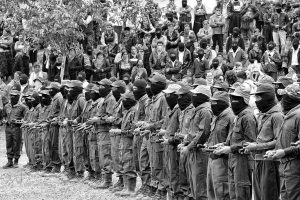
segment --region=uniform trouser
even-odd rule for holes
[[[60,126],[59,133],[59,145],[60,151],[59,149],[60,154],[60,158],[62,162],[63,165],[66,165],[67,157],[66,141],[67,127],[65,126]]]
[[[66,126],[66,132],[64,136],[64,147],[62,148],[66,148],[64,150],[64,160],[66,168],[66,169],[71,170],[75,169],[74,168],[73,161],[73,128],[70,126]]]
[[[53,167],[59,167],[61,163],[60,157],[59,154],[59,125],[50,125],[49,132],[51,142],[50,155],[51,162],[50,166]]]
[[[21,152],[20,146],[21,148],[22,132],[20,126],[10,125],[11,126],[6,126],[5,132],[6,136],[6,142],[7,158],[10,159],[19,159],[20,155],[20,150]]]
[[[36,165],[41,163],[42,161],[42,132],[41,128],[34,128],[32,131],[32,136],[33,150],[33,154],[34,164]]]
[[[89,156],[90,152],[88,151],[90,150],[89,143],[89,133],[90,131],[85,130],[83,136],[83,146],[84,144],[83,148],[84,152],[83,158],[84,156],[84,166],[86,171],[91,171],[91,166]]]
[[[133,148],[133,138],[130,138],[125,135],[122,135],[120,141],[119,151],[120,165],[120,173],[124,176],[130,179],[131,178],[136,178],[137,176],[135,168],[135,162]]]
[[[251,189],[252,189],[251,185],[252,175],[251,177],[252,171],[251,164],[250,155],[240,154],[230,154],[229,157],[229,162],[228,167],[229,165],[228,173],[229,189],[230,199],[233,200],[250,200],[251,198]]]
[[[280,187],[280,181],[278,168],[279,164],[279,162],[273,161],[255,161],[254,169],[253,174],[253,180],[254,196],[255,200],[265,200],[272,199],[277,200],[279,199]]]
[[[151,176],[152,180],[151,181],[151,185],[159,190],[163,190],[167,188],[166,187],[164,184],[164,176],[163,171],[164,161],[163,163],[164,146],[161,144],[155,142],[159,139],[158,136],[151,136],[150,138],[150,142],[151,152],[152,156],[150,156]]]
[[[111,150],[111,146],[110,135],[108,131],[102,131],[97,133],[97,141],[99,157],[99,166],[103,174],[112,174],[112,165]]]
[[[139,167],[140,160],[140,156],[141,148],[143,140],[143,137],[139,135],[135,135],[133,139],[133,151],[135,164],[135,168],[137,173],[140,173],[140,165]]]
[[[88,136],[89,146],[89,161],[91,168],[92,171],[95,172],[100,172],[99,161],[99,154],[98,150],[97,139],[95,131],[90,131]]]
[[[27,156],[29,160],[29,164],[31,164],[30,150],[31,148],[30,143],[30,139],[28,129],[29,128],[25,127],[23,128],[22,129],[22,133],[25,147],[26,153]]]
[[[176,195],[180,193],[179,180],[180,182],[179,176],[180,178],[179,167],[180,152],[178,152],[177,147],[177,146],[172,145],[168,145],[168,154],[165,154],[164,160],[167,160],[167,166],[168,170],[167,173],[168,177],[168,181],[170,188],[171,193],[172,195]]]
[[[27,129],[28,145],[28,153],[27,155],[29,159],[30,164],[32,164],[32,166],[35,162],[34,153],[34,145],[32,137],[33,133],[33,130],[29,128]]]
[[[281,194],[281,200],[298,200],[300,196],[300,159],[295,159],[290,161],[288,161],[280,164],[279,168],[281,183],[280,196]]]
[[[121,135],[112,134],[110,135],[111,145],[111,150],[112,164],[112,168],[114,172],[116,172],[118,177],[121,176],[120,170],[121,166],[120,161],[120,150],[119,146],[121,138]]]
[[[144,136],[143,139],[141,147],[139,162],[140,171],[141,175],[142,184],[145,185],[150,186],[151,180],[151,176],[150,159],[150,144],[149,140],[147,136]]]
[[[74,130],[73,133],[73,157],[74,167],[76,172],[83,172],[85,168],[84,163],[84,130],[82,129],[77,130],[73,129]]]
[[[192,199],[198,200],[207,199],[207,188],[206,181],[207,173],[208,155],[204,152],[203,152],[199,149],[195,150],[191,150],[188,154],[188,178],[191,191],[191,195],[190,196],[194,198]]]
[[[190,192],[190,188],[188,178],[188,171],[189,173],[188,164],[188,153],[184,153],[180,152],[179,163],[179,188],[180,194],[184,196],[188,196]]]
[[[280,52],[279,49],[280,46],[282,50],[285,45],[286,39],[286,35],[287,35],[286,31],[280,30],[276,31],[278,32],[274,32],[274,31],[272,32],[273,38],[274,43],[276,44],[276,49],[277,47],[278,52]]]
[[[43,167],[45,168],[49,168],[50,163],[51,159],[50,153],[51,145],[51,140],[50,133],[48,128],[44,128],[43,126],[42,131],[42,153]]]
[[[228,174],[228,158],[226,157],[221,157],[214,159],[210,158],[208,159],[207,178],[207,196],[209,200],[230,200],[229,195]]]

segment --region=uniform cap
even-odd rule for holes
[[[71,82],[70,80],[62,80],[61,82],[61,86],[69,86]]]
[[[227,92],[223,91],[216,91],[215,93],[214,91],[213,97],[209,98],[212,100],[214,100],[223,101],[229,105],[230,103],[229,94]]]
[[[11,90],[10,93],[10,95],[16,95],[14,96],[19,95],[20,95],[20,91],[16,90]]]
[[[111,84],[111,86],[119,88],[119,87],[126,88],[126,85],[124,81],[122,80],[118,80],[114,82]]]
[[[87,85],[86,86],[84,89],[89,91],[93,89],[91,88],[93,88],[95,84],[91,83],[90,83]]]
[[[39,93],[42,95],[50,95],[49,92],[49,90],[41,90]]]
[[[98,85],[94,85],[92,89],[90,90],[96,92],[96,93],[100,93],[99,92],[100,87]]]
[[[258,84],[271,84],[275,81],[274,80],[271,76],[266,75],[262,77],[263,78],[259,80]]]
[[[221,83],[217,83],[211,87],[215,88],[224,89],[228,90],[229,87],[227,83],[225,82]]]
[[[211,97],[211,90],[209,86],[205,85],[200,85],[195,88],[196,89],[191,90],[192,93],[197,94],[203,94],[209,97]]]
[[[142,79],[139,79],[135,81],[133,85],[139,88],[146,88],[147,84],[146,80]]]
[[[248,104],[249,104],[250,96],[250,87],[244,84],[241,84],[241,85],[237,87],[234,91],[235,92],[229,93],[231,96],[236,96],[241,97],[243,98],[245,103]]]
[[[175,93],[179,95],[184,94],[191,92],[191,88],[187,85],[179,85],[181,86],[177,92]]]
[[[250,94],[252,95],[266,93],[274,93],[275,95],[275,89],[273,85],[269,84],[261,84],[257,87],[256,92]]]
[[[288,85],[285,89],[285,90],[287,94],[296,98],[300,99],[300,87],[299,83],[293,83],[295,84]]]
[[[231,86],[229,88],[234,90],[241,85],[240,84],[239,82],[236,82]]]
[[[151,83],[155,83],[159,82],[166,83],[166,77],[163,75],[159,74],[155,74],[153,77],[149,78],[149,80]]]
[[[104,85],[111,86],[112,84],[113,83],[109,80],[105,78],[106,79],[102,79],[99,83],[99,85]]]
[[[51,82],[49,86],[45,87],[48,89],[55,88],[53,89],[58,89],[59,90],[61,86],[60,83],[56,82]]]
[[[293,84],[293,79],[285,76],[280,76],[276,82],[272,82],[275,84],[283,84],[284,87],[288,87],[286,86]]]
[[[82,88],[83,87],[83,83],[81,81],[77,80],[72,80],[69,85],[69,87],[73,88],[74,87],[81,87]]]
[[[14,90],[21,91],[21,87],[20,84],[16,83],[12,86],[11,90]]]
[[[177,94],[181,88],[182,87],[178,84],[169,84],[167,88],[168,89],[163,90],[163,92],[168,94],[172,93],[176,93]]]
[[[193,86],[206,85],[207,85],[207,81],[206,80],[202,78],[199,78],[195,80]]]
[[[127,92],[123,94],[121,94],[121,95],[123,99],[128,99],[135,100],[134,94],[131,92]]]

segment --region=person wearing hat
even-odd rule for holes
[[[111,153],[111,143],[109,131],[111,127],[111,122],[109,117],[114,115],[114,107],[116,104],[116,100],[111,91],[111,87],[112,83],[107,79],[102,79],[99,83],[99,94],[102,99],[103,97],[103,102],[96,115],[88,120],[88,123],[94,124],[96,130],[98,130],[97,141],[98,146],[99,158],[100,169],[103,173],[103,177],[104,181],[97,187],[102,189],[106,189],[112,186],[112,173],[111,164],[112,160]]]
[[[51,156],[50,159],[51,159],[50,164],[46,167],[53,172],[59,172],[61,166],[61,160],[60,160],[58,148],[59,144],[59,127],[58,123],[50,123],[49,130],[49,137],[51,141],[49,149],[49,152]],[[51,111],[49,115],[49,120],[56,120],[59,116],[63,101],[63,97],[60,91],[61,87],[60,83],[56,82],[51,82],[49,86],[45,88],[49,90],[49,94],[51,97]]]
[[[79,120],[85,105],[85,98],[83,93],[82,82],[78,80],[71,80],[69,85],[68,92],[67,96],[68,102],[65,108],[65,112],[63,118],[63,126],[66,126],[66,132],[64,140],[66,144],[67,150],[66,148],[67,155],[65,159],[65,168],[67,177],[71,179],[76,177],[80,179],[83,175],[83,161],[82,157],[83,147],[82,142],[83,144],[83,139],[81,135],[74,134],[73,130],[72,125],[77,125],[80,120]]]
[[[300,138],[298,132],[299,134],[299,127],[300,127],[298,123],[300,118],[300,87],[298,83],[293,83],[295,84],[290,85],[285,88],[285,93],[282,99],[282,109],[285,116],[276,140],[275,150],[271,150],[266,153],[267,158],[275,159],[280,161],[279,170],[281,181],[280,195],[282,199],[297,199],[300,195],[300,191],[299,187],[300,183],[299,177],[300,173],[299,166],[300,162],[299,157],[299,142]]]
[[[245,153],[241,150],[246,142],[255,142],[258,131],[257,126],[257,121],[253,112],[249,106],[250,92],[250,88],[242,84],[235,89],[233,93],[229,93],[231,98],[231,105],[233,112],[236,116],[231,135],[227,138],[226,142],[215,145],[217,148],[213,153],[219,155],[225,154],[229,154],[229,172],[228,176],[229,186],[229,190],[230,198],[243,199],[247,200],[251,199],[252,181],[252,170],[250,166],[251,157],[250,154]]]
[[[155,142],[159,139],[159,135],[155,134],[157,130],[160,130],[163,120],[167,113],[167,102],[164,93],[162,92],[166,86],[166,79],[162,74],[157,74],[150,78],[149,77],[150,87],[151,91],[153,95],[152,100],[151,110],[149,113],[149,117],[146,121],[142,127],[142,129],[147,130],[151,132],[151,136],[149,137],[151,150],[149,153],[151,156],[150,162],[152,178],[157,181],[158,184],[151,189],[156,192],[158,196],[166,196],[166,185],[164,185],[163,174],[163,164],[162,166],[163,158],[163,145]],[[154,195],[149,193],[148,195]]]
[[[228,92],[229,88],[228,84],[225,82],[221,82],[223,83],[215,83],[212,87],[212,94],[213,94],[217,91],[223,91]]]
[[[104,30],[101,36],[101,44],[107,46],[112,46],[112,47],[118,44],[118,35],[113,29],[112,23],[111,22],[107,22],[106,25],[105,32]]]
[[[264,84],[259,86],[254,94],[256,98],[255,102],[257,107],[260,111],[262,115],[259,115],[257,120],[261,122],[258,127],[259,133],[257,137],[256,142],[245,143],[243,148],[249,151],[256,151],[255,157],[260,157],[264,155],[268,149],[273,149],[275,146],[275,142],[281,128],[283,121],[284,116],[281,110],[281,107],[277,104],[276,100],[275,89],[273,85],[269,84]],[[280,193],[279,182],[279,178],[278,163],[275,161],[255,161],[255,164],[253,173],[253,177],[254,195],[255,199],[278,199]],[[265,187],[260,187],[263,185]]]
[[[20,157],[22,137],[21,124],[19,121],[23,120],[26,114],[28,109],[26,106],[19,102],[20,95],[20,91],[15,90],[11,90],[10,95],[11,99],[10,103],[9,103],[4,106],[2,115],[0,117],[0,121],[1,119],[2,123],[6,123],[5,132],[6,145],[7,157],[8,161],[6,165],[3,166],[3,170],[4,169],[15,167],[18,167],[18,161]]]
[[[228,93],[224,91],[216,91],[210,99],[211,101],[211,106],[214,117],[212,123],[212,127],[209,138],[207,142],[207,147],[212,147],[217,144],[221,143],[226,142],[227,137],[232,129],[235,117],[230,107],[230,101]],[[208,199],[217,199],[219,200],[229,198],[228,170],[228,155],[222,155],[218,156],[213,153],[209,153],[208,165],[207,174],[207,183]]]
[[[280,102],[283,96],[283,94],[279,93],[281,92],[279,91],[284,89],[289,85],[293,84],[293,82],[292,78],[289,78],[285,76],[280,76],[276,82],[274,82],[272,83],[276,86],[275,87],[276,96],[279,102]]]
[[[276,12],[273,13],[271,17],[271,25],[273,29],[273,40],[277,47],[278,52],[282,52],[280,50],[281,48],[282,50],[285,45],[287,33],[287,27],[289,27],[290,23],[290,21],[288,15],[284,12],[282,12],[282,6],[280,2],[276,3],[275,10]]]
[[[203,144],[207,141],[210,128],[210,124],[212,120],[212,116],[211,107],[209,101],[211,94],[210,87],[201,85],[189,91],[192,93],[192,99],[191,97],[193,108],[194,106],[193,112],[189,119],[188,133],[186,137],[187,138],[184,144],[179,146],[180,154],[187,155],[187,166],[188,182],[191,190],[191,194],[194,199],[207,198],[206,182],[207,166],[207,155],[198,148],[197,149],[197,144]]]

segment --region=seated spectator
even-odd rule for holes
[[[36,63],[33,66],[33,70],[30,75],[29,78],[29,84],[32,88],[34,85],[34,80],[38,79],[36,78],[42,78],[40,79],[46,80],[47,76],[47,73],[42,71],[41,66],[40,64]]]
[[[182,78],[181,69],[182,64],[179,61],[177,57],[176,52],[172,51],[169,55],[170,56],[170,60],[167,62],[165,70],[165,75],[168,80],[172,80],[175,81],[180,80]]]
[[[134,81],[141,79],[147,80],[148,78],[147,71],[144,67],[143,65],[143,61],[141,60],[139,60],[137,64],[137,65],[134,66],[132,70],[131,77],[132,82],[136,82]]]
[[[82,65],[82,61],[79,56],[76,52],[74,48],[72,48],[69,50],[69,54],[66,60],[65,67],[64,77],[67,78],[69,78],[71,80],[76,80],[77,76],[80,71],[84,70]]]
[[[159,41],[156,48],[152,53],[150,56],[150,67],[152,71],[152,73],[154,72],[158,72],[162,74],[164,73],[162,71],[164,70],[169,57],[167,52],[164,49],[163,42]]]
[[[232,44],[231,48],[228,53],[227,62],[230,68],[232,68],[234,67],[236,62],[241,62],[243,66],[246,62],[246,58],[244,50],[242,49],[238,46],[238,42],[234,41]]]
[[[208,44],[211,44],[212,34],[213,36],[213,31],[211,27],[210,28],[208,20],[204,20],[203,23],[203,28],[200,29],[198,33],[197,32],[198,41],[205,40],[206,40]]]
[[[253,62],[260,63],[261,63],[262,53],[262,52],[259,48],[258,42],[257,44],[256,42],[253,46],[253,50],[252,48],[249,52],[248,59],[251,64],[255,63]]]
[[[103,52],[104,51],[99,51],[96,56],[96,58],[93,62],[92,67],[92,72],[91,78],[92,82],[97,82],[102,80],[103,79],[108,78],[106,79],[110,78],[111,73],[111,69],[110,64],[108,60],[105,56]]]

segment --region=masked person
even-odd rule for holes
[[[96,115],[90,119],[89,118],[89,123],[94,124],[95,128],[97,131],[97,141],[99,156],[99,160],[100,170],[102,170],[104,180],[102,184],[98,185],[98,188],[105,189],[109,188],[112,184],[112,173],[111,164],[112,160],[111,155],[111,143],[109,131],[111,127],[108,117],[113,115],[113,109],[116,103],[116,100],[112,93],[111,88],[111,81],[107,79],[102,79],[99,83],[99,93],[100,97],[104,99],[102,105],[99,109]]]
[[[283,90],[289,85],[293,84],[293,80],[292,79],[285,76],[280,76],[277,81],[273,83],[275,87],[275,91],[277,99],[279,102],[280,103],[282,99],[283,93],[281,91]]]
[[[182,0],[182,6],[179,10],[179,14],[180,16],[179,20],[180,28],[180,32],[183,31],[184,28],[186,24],[190,26],[191,27],[192,20],[191,11],[192,13],[192,8],[187,4],[187,0]]]
[[[168,41],[166,36],[162,34],[164,33],[162,32],[161,28],[156,28],[155,31],[155,36],[152,40],[151,47],[152,45],[152,48],[158,45],[159,42],[162,43],[163,47],[164,51],[165,49],[167,44],[167,40]]]
[[[184,43],[180,42],[178,45],[178,51],[176,52],[176,56],[178,60],[181,65],[181,70],[179,71],[179,75],[181,75],[181,80],[184,75],[187,75],[187,71],[188,71],[192,63],[192,60],[191,53],[186,47]]]
[[[300,115],[299,110],[300,98],[299,94],[300,90],[299,84],[295,83],[286,87],[281,103],[282,109],[285,115],[283,123],[282,123],[278,137],[276,141],[275,150],[271,150],[266,153],[267,158],[275,159],[280,161],[279,169],[280,177],[281,181],[280,192],[281,199],[297,199],[300,194],[299,186],[300,182],[298,178],[300,172],[298,167],[299,165],[299,141],[300,139],[298,134],[299,132],[299,128],[298,123]]]
[[[234,42],[236,42],[238,47],[239,47],[243,50],[245,51],[245,46],[244,41],[241,35],[240,34],[240,29],[238,27],[234,27],[233,30],[232,36],[231,34],[227,39],[226,44],[226,53],[228,53],[230,49],[231,49]]]
[[[232,132],[228,137],[225,143],[214,145],[218,147],[213,153],[219,155],[225,154],[229,154],[229,171],[228,175],[229,189],[230,199],[244,199],[246,200],[251,199],[251,192],[252,188],[251,184],[252,174],[252,169],[251,165],[252,159],[250,154],[242,153],[244,152],[240,150],[243,148],[243,144],[247,142],[254,142],[258,131],[257,128],[257,122],[252,110],[249,106],[250,93],[250,89],[248,85],[242,84],[235,89],[233,93],[230,93],[231,105],[233,112],[236,116],[235,123],[234,121]]]
[[[203,49],[199,49],[197,52],[197,58],[195,58],[193,64],[190,69],[191,75],[194,79],[197,78],[205,78],[205,76],[209,70],[209,63],[204,57],[205,53]]]
[[[166,186],[163,181],[163,145],[155,142],[161,137],[155,132],[160,129],[165,115],[167,111],[167,103],[164,95],[162,92],[166,86],[166,79],[163,75],[157,74],[150,78],[149,77],[151,91],[153,95],[151,108],[149,111],[149,117],[146,122],[141,128],[148,131],[148,133],[151,132],[151,134],[149,138],[150,146],[151,151],[149,152],[150,156],[150,162],[152,178],[151,183],[152,188],[147,195],[153,198],[155,190],[156,192],[155,197],[160,198],[165,198],[167,192],[166,190]]]
[[[6,125],[5,131],[6,137],[6,145],[7,157],[8,161],[6,165],[3,166],[3,169],[6,169],[14,167],[18,167],[18,163],[20,156],[21,148],[20,150],[21,145],[22,135],[21,128],[20,128],[22,123],[21,122],[25,116],[27,110],[26,106],[20,103],[18,103],[19,101],[20,95],[20,91],[15,90],[11,90],[10,94],[11,100],[11,102],[6,105],[5,105],[1,119],[2,123],[4,122]]]
[[[117,195],[125,196],[129,196],[134,194],[136,186],[136,180],[137,174],[135,168],[135,160],[133,152],[133,143],[134,133],[133,135],[134,128],[133,124],[136,111],[135,110],[136,101],[134,96],[132,92],[128,92],[122,95],[122,103],[124,110],[121,126],[121,129],[112,129],[110,132],[121,135],[120,144],[120,171],[122,175],[124,181],[124,185],[125,191],[121,191],[120,193],[117,193]]]
[[[255,157],[258,158],[258,157],[262,158],[268,149],[272,149],[275,147],[276,139],[278,136],[284,117],[281,111],[280,107],[276,102],[275,87],[269,84],[260,84],[255,93],[256,100],[255,102],[257,107],[260,111],[262,115],[259,115],[258,121],[261,122],[258,127],[259,133],[257,137],[256,142],[252,143],[246,143],[244,148],[255,153]],[[261,161],[255,161],[253,176],[254,194],[255,199],[279,199],[279,178],[278,163],[275,161],[267,161],[263,160]]]
[[[122,103],[122,94],[124,94],[126,90],[126,86],[125,82],[121,80],[116,80],[118,81],[113,82],[111,86],[112,86],[112,93],[115,98],[116,102],[113,109],[113,115],[108,118],[107,120],[111,123],[111,130],[118,129],[122,128],[121,127],[123,114],[122,115],[123,110]],[[109,188],[111,191],[116,192],[120,191],[125,188],[124,187],[124,181],[122,175],[120,171],[120,158],[119,160],[120,151],[119,144],[120,146],[121,135],[118,133],[114,132],[110,132],[111,150],[112,163],[112,167],[114,171],[117,174],[118,180],[114,185]]]
[[[190,196],[195,199],[207,199],[206,181],[208,157],[201,149],[197,147],[198,144],[203,145],[207,140],[209,136],[210,125],[212,120],[212,113],[210,105],[209,100],[211,93],[209,86],[200,85],[191,91],[192,95],[192,102],[194,109],[192,114],[189,120],[190,122],[188,130],[187,138],[185,144],[179,147],[180,154],[187,154],[187,175],[190,191]]]
[[[77,159],[79,154],[83,152],[81,144],[82,144],[82,140],[80,136],[76,135],[72,126],[73,125],[77,125],[79,120],[78,118],[81,114],[84,107],[85,102],[85,98],[83,93],[82,82],[78,80],[72,80],[69,85],[67,96],[68,102],[65,109],[65,117],[62,124],[66,127],[67,131],[64,140],[66,143],[66,152],[67,154],[65,166],[66,168],[66,174],[69,179],[78,178],[82,177],[82,171],[77,167],[81,165],[80,161],[83,161]]]
[[[244,50],[239,47],[237,42],[233,41],[232,44],[231,48],[228,53],[227,60],[228,66],[233,69],[237,62],[238,63],[242,63],[240,64],[245,65],[246,61],[247,61],[245,52],[244,51]]]
[[[281,57],[279,53],[275,50],[275,43],[271,41],[268,45],[268,50],[263,54],[262,61],[262,65],[264,70],[266,74],[270,76],[276,81],[278,76],[279,69],[281,68]]]
[[[168,80],[180,80],[181,78],[181,74],[178,73],[181,71],[181,64],[177,58],[176,53],[173,51],[169,53],[169,56],[170,58],[166,65],[165,71],[165,75]]]
[[[216,91],[211,99],[211,106],[214,117],[212,122],[212,126],[209,138],[207,142],[207,147],[212,147],[217,144],[225,142],[228,136],[232,130],[235,116],[230,107],[230,101],[228,93],[224,91]],[[208,167],[207,172],[207,196],[209,200],[215,200],[229,199],[228,169],[228,155],[216,155],[213,153],[209,153]]]
[[[215,10],[215,14],[210,17],[209,19],[209,23],[212,28],[213,33],[212,38],[213,43],[212,48],[214,50],[216,50],[216,45],[218,45],[218,52],[223,52],[223,48],[224,44],[223,42],[224,34],[223,36],[225,25],[225,17],[222,15],[221,10],[223,10],[219,7],[216,7]]]

